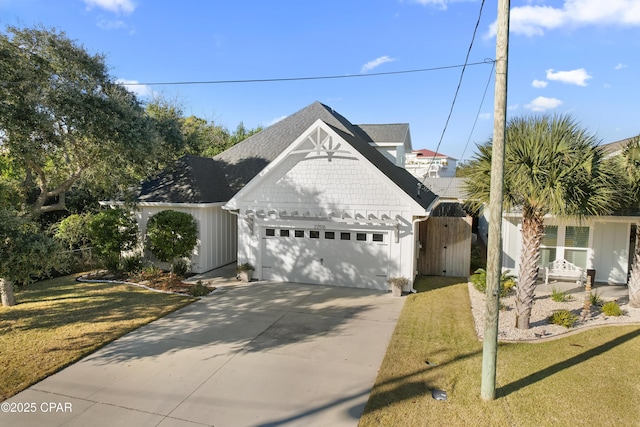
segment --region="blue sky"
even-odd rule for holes
[[[493,78],[482,106],[481,102],[492,68],[483,60],[495,57],[494,25],[498,1],[487,0],[468,62],[483,64],[468,66],[447,129],[443,134],[462,68],[377,76],[372,74],[463,65],[480,11],[481,0],[325,0],[321,1],[263,0],[0,0],[0,25],[32,26],[38,24],[63,30],[93,53],[105,53],[113,76],[125,82],[141,83],[265,79],[319,76],[359,76],[340,79],[224,84],[132,86],[144,99],[154,93],[180,100],[186,114],[198,115],[233,129],[242,120],[247,127],[267,126],[317,100],[330,106],[354,123],[410,123],[414,149],[425,148],[438,151],[462,160],[471,157],[477,144],[492,136]],[[508,115],[513,116],[547,113],[570,114],[605,143],[640,134],[640,0],[512,0],[508,100]]]

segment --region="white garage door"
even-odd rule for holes
[[[263,241],[262,250],[262,263],[263,279],[268,280],[356,287],[378,289],[388,289],[387,281],[389,257],[389,233],[385,231],[374,231],[323,230],[276,228],[265,227],[260,230]]]

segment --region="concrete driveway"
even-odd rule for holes
[[[93,354],[2,403],[0,426],[196,426],[356,426],[366,403],[405,298],[393,298],[391,294],[359,289],[299,284],[254,282],[250,284],[229,286],[187,307],[122,337]]]

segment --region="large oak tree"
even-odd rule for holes
[[[9,157],[22,167],[22,184],[26,195],[31,193],[30,208],[36,214],[65,209],[65,194],[82,179],[94,188],[123,187],[145,175],[154,155],[154,126],[135,96],[111,77],[104,56],[91,53],[61,32],[41,28],[23,29],[9,26],[0,36],[0,154]]]

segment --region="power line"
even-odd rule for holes
[[[467,141],[464,148],[460,159],[458,160],[462,163],[470,142],[480,115],[489,87],[490,83],[492,79],[495,66],[495,63],[491,69],[489,75],[481,101],[472,127],[469,134]],[[450,178],[446,188],[442,193],[446,195],[453,182],[454,177]]]
[[[457,65],[452,65],[418,69],[362,74],[334,75],[279,78],[247,79],[229,80],[193,81],[154,82],[121,83],[126,86],[139,86],[172,85],[193,85],[216,84],[231,84],[254,83],[299,81],[318,80],[356,78],[416,73],[436,71],[457,68],[463,68],[471,66],[483,65],[494,62],[485,60],[480,62],[468,63]]]
[[[472,37],[466,56],[464,65],[462,67],[461,74],[458,83],[445,124],[435,151],[431,161],[431,165],[435,161],[435,157],[437,156],[439,148],[443,140],[445,134],[454,109],[455,105],[460,89],[463,79],[465,71],[467,66],[472,64],[468,62],[471,51],[474,43],[481,19],[485,0],[482,0],[481,6],[479,12],[478,18],[474,29]],[[424,179],[427,177],[423,177],[422,183],[424,183]],[[491,61],[492,64],[496,61]],[[486,61],[482,63],[488,63]]]

